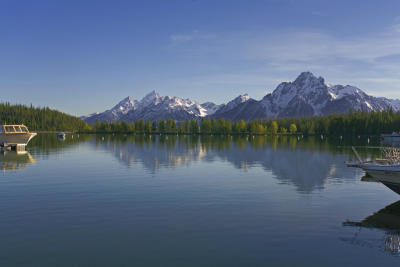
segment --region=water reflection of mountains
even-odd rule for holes
[[[199,161],[213,162],[217,159],[229,162],[239,169],[246,170],[254,166],[261,166],[267,171],[271,171],[275,177],[283,183],[294,184],[299,191],[307,193],[319,188],[323,188],[328,179],[335,179],[338,183],[349,177],[353,177],[354,169],[344,168],[343,162],[348,159],[349,149],[338,148],[338,143],[333,141],[321,140],[317,138],[300,138],[286,136],[282,137],[236,137],[204,136],[200,137],[188,136],[117,136],[98,136],[95,143],[97,147],[112,151],[119,160],[128,166],[134,163],[141,163],[147,170],[154,172],[163,167],[173,168]]]

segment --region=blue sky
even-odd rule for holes
[[[109,108],[128,95],[140,100],[148,91],[155,90],[164,95],[174,95],[202,102],[212,100],[217,103],[223,103],[245,92],[258,100],[271,91],[281,82],[292,80],[302,71],[310,71],[325,78],[328,83],[356,85],[371,95],[400,98],[400,1],[328,1],[322,0],[216,1],[197,0],[185,1],[84,1],[0,0],[0,101],[47,106],[76,115],[82,115]]]

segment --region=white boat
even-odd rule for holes
[[[59,132],[57,135],[60,140],[65,140],[66,136],[67,135],[63,132]]]
[[[391,133],[393,134],[381,134],[381,140],[382,144],[394,146],[398,147],[400,144],[400,134],[395,132]]]
[[[28,128],[24,125],[1,125],[0,128],[0,146],[4,146],[2,147],[9,146],[23,146],[27,145],[30,140],[37,134],[33,132],[29,132]]]
[[[381,134],[381,139],[385,139],[390,138],[390,139],[394,138],[396,139],[400,139],[400,133],[392,132],[392,134]]]
[[[374,173],[385,172],[395,172],[400,173],[400,163],[390,164],[381,164],[369,163],[365,163],[362,165],[362,169],[363,169],[369,173],[374,172]]]
[[[354,147],[352,147],[353,151],[358,159],[358,162],[347,162],[346,165],[350,167],[355,167],[362,168],[369,175],[375,180],[380,182],[395,192],[400,194],[400,152],[398,148],[390,147],[382,147],[381,149],[384,155],[384,158],[378,158],[374,161],[363,161],[359,155]]]
[[[377,180],[395,192],[400,194],[400,159],[399,150],[396,148],[386,148],[382,150],[386,152],[386,157],[385,161],[364,164],[362,168],[370,175]]]
[[[361,168],[365,170],[367,172],[372,175],[372,173],[395,173],[400,174],[400,152],[398,148],[388,147],[387,148],[383,148],[381,149],[385,156],[383,159],[376,160],[375,162],[367,162],[363,163]]]

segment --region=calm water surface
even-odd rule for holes
[[[342,140],[314,138],[217,137],[163,136],[121,136],[69,135],[66,140],[60,141],[53,135],[39,135],[29,144],[26,155],[9,152],[0,154],[0,249],[0,266],[258,266],[277,265],[281,266],[340,265],[386,266],[400,263],[397,225],[400,212],[385,218],[384,228],[380,223],[364,226],[349,226],[344,222],[368,222],[373,214],[380,216],[383,208],[390,205],[398,207],[399,196],[381,184],[365,179],[363,171],[345,167],[343,162],[353,156],[348,144],[367,145],[365,140]],[[359,149],[364,158],[376,156],[373,149]]]

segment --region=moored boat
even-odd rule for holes
[[[381,134],[381,139],[386,139],[390,138],[390,139],[394,138],[396,139],[400,139],[400,133],[392,132],[392,134]]]
[[[400,144],[400,133],[394,132],[391,134],[381,134],[381,136],[380,136],[382,144],[394,146],[397,146],[397,148]]]
[[[57,135],[60,140],[64,140],[66,138],[66,134],[63,132],[59,132]]]
[[[366,161],[361,159],[354,147],[352,147],[353,151],[358,159],[358,162],[346,162],[347,167],[357,167],[365,170],[366,174],[372,176],[375,180],[380,182],[395,192],[400,194],[400,152],[398,148],[392,147],[382,147],[381,149],[384,155],[384,158],[378,158],[373,161]]]
[[[29,132],[28,128],[24,125],[1,125],[0,128],[0,146],[4,146],[2,147],[9,146],[23,146],[27,145],[30,140],[37,134],[33,132]]]

